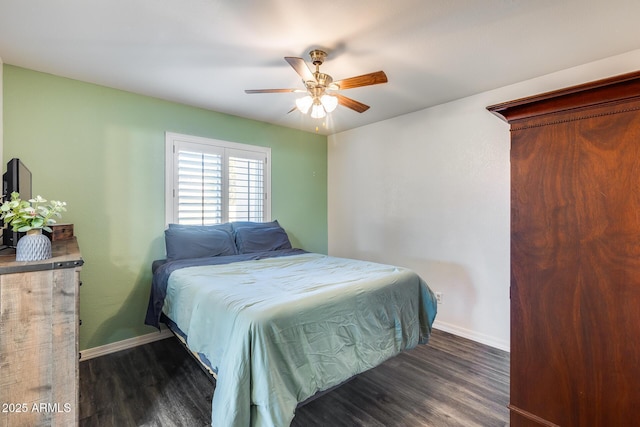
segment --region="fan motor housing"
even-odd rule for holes
[[[317,49],[310,51],[309,54],[311,58],[312,63],[317,66],[322,65],[325,59],[326,59],[327,53],[321,50]]]
[[[318,86],[327,87],[333,82],[333,78],[329,75],[324,73],[317,72],[313,74],[317,82],[309,82],[314,84],[314,86]]]

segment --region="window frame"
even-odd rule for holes
[[[228,170],[228,158],[245,153],[247,159],[259,159],[264,158],[264,191],[263,222],[271,221],[271,148],[190,135],[169,132],[165,132],[165,226],[178,220],[177,214],[178,210],[177,201],[177,164],[176,145],[188,147],[193,150],[207,153],[222,152],[223,158],[222,172],[223,176],[222,183],[223,203],[222,222],[228,222],[229,217]]]

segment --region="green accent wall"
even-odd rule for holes
[[[38,72],[5,64],[3,69],[4,99],[4,163],[13,157],[18,157],[29,167],[33,176],[33,192],[46,198],[67,201],[68,209],[60,222],[73,224],[85,263],[81,275],[83,283],[80,295],[80,349],[91,348],[153,332],[153,328],[143,325],[151,281],[151,261],[164,257],[164,163],[165,131],[271,147],[272,173],[272,218],[278,220],[288,232],[294,246],[315,252],[327,253],[327,137],[318,134],[291,129]]]

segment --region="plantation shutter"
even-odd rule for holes
[[[215,224],[223,222],[223,196],[222,192],[223,176],[223,155],[180,150],[177,154],[178,160],[178,184],[177,188],[178,224],[201,225]]]
[[[228,169],[229,221],[264,221],[264,214],[265,192],[264,180],[265,160],[264,156],[253,154],[252,153],[229,150],[228,161]]]
[[[261,222],[270,220],[270,204],[268,197],[270,182],[268,163],[270,149],[267,148],[167,133],[167,159],[172,158],[167,163],[167,197],[166,222],[190,225],[208,225],[234,221],[254,221]]]

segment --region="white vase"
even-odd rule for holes
[[[26,235],[19,239],[16,248],[16,261],[37,261],[47,259],[52,257],[51,248],[51,242],[48,237],[42,234],[42,229],[34,229],[27,231]]]

